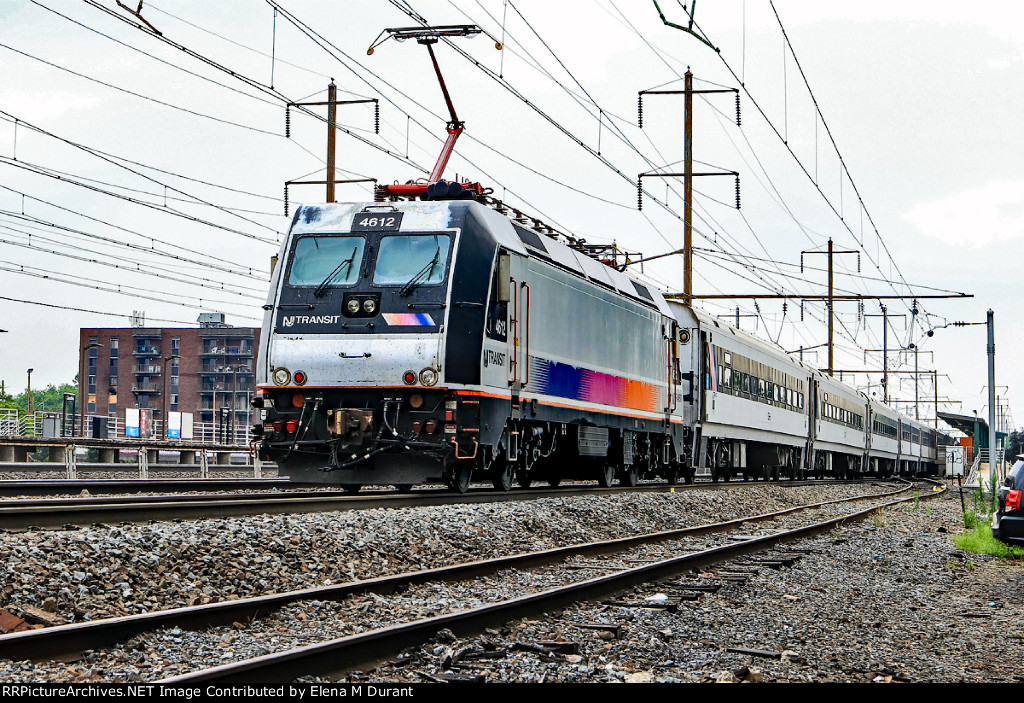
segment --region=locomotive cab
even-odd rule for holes
[[[479,204],[460,201],[383,204],[341,204],[300,207],[284,243],[267,305],[259,366],[261,423],[253,428],[263,456],[276,461],[293,480],[356,486],[367,483],[407,485],[444,479],[455,457],[472,453],[480,423],[479,404],[450,394],[448,383],[478,384],[486,306],[498,244],[481,220],[498,215]]]

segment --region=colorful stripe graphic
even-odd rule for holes
[[[384,313],[383,316],[387,324],[391,326],[434,326],[435,323],[430,315],[425,313]]]
[[[536,357],[531,357],[528,390],[543,394],[625,408],[654,412],[663,411],[664,405],[662,389],[655,385],[595,371]]]
[[[709,390],[718,391],[718,385],[717,368],[715,360],[714,347],[712,343],[708,341],[709,376],[708,375]]]

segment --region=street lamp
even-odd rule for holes
[[[86,429],[88,388],[87,379],[85,368],[85,360],[86,354],[89,350],[104,346],[96,342],[91,342],[81,347],[80,352],[79,389],[81,393],[80,418],[80,436],[85,437],[87,433]]]
[[[31,375],[34,369],[30,368],[27,371],[28,378],[27,383],[26,410],[29,415],[33,414],[33,406],[31,388]]]
[[[994,310],[988,309],[986,323],[955,321],[926,331],[927,337],[932,337],[936,330],[951,326],[959,327],[980,325],[984,324],[987,328],[988,381],[989,395],[989,460],[990,472],[994,466],[994,456],[996,440],[995,419],[995,365],[994,320]]]
[[[164,363],[162,371],[163,381],[163,433],[165,441],[169,439],[169,390],[170,362],[173,360],[180,360],[180,355],[173,354],[164,358]]]

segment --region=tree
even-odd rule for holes
[[[64,393],[69,393],[77,395],[78,389],[77,385],[72,383],[65,383],[58,386],[48,385],[44,390],[32,390],[33,403],[35,411],[58,412],[62,411]],[[12,407],[16,407],[22,412],[27,412],[27,394],[23,392],[17,396],[11,397],[5,394],[6,398],[11,398],[13,403]],[[1,404],[0,407],[8,407]]]
[[[1024,430],[1013,430],[1006,439],[1004,458],[1008,463],[1013,463],[1018,455],[1024,454]]]

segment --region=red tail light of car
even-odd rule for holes
[[[1022,490],[1012,490],[1007,493],[1004,509],[1004,512],[1009,512],[1019,510],[1021,506]]]

